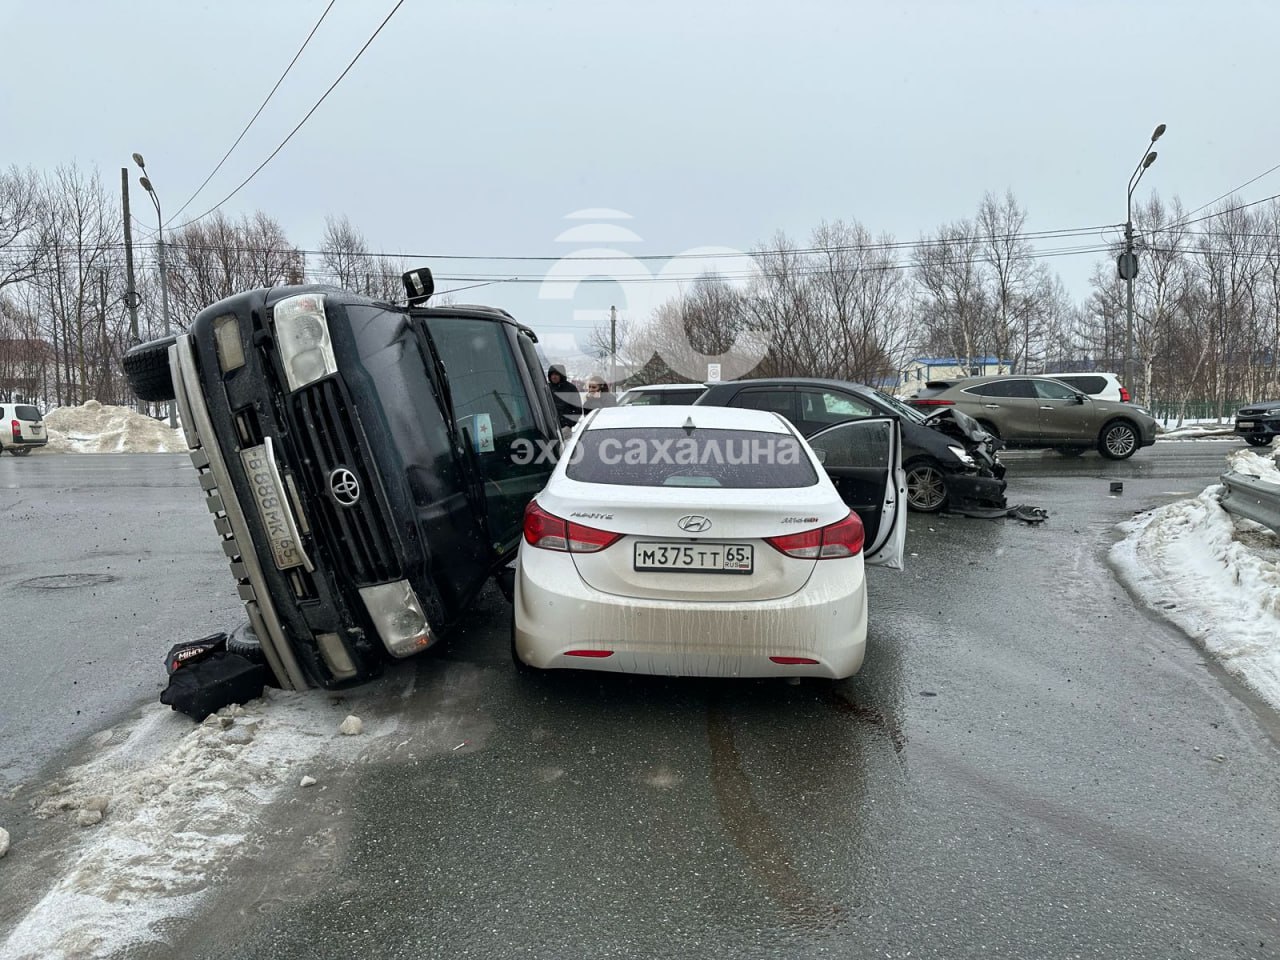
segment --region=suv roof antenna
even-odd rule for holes
[[[426,302],[432,295],[434,291],[434,282],[432,274],[429,268],[423,267],[402,274],[402,282],[405,288],[410,306],[417,306]]]

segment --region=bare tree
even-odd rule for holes
[[[963,367],[971,366],[975,358],[993,349],[989,334],[987,297],[984,289],[981,266],[982,250],[977,230],[971,221],[963,220],[941,227],[933,237],[924,237],[914,252],[914,275],[918,289],[917,316],[926,347],[950,352]]]
[[[188,225],[167,240],[169,294],[173,321],[178,330],[185,329],[203,308],[231,295],[248,290],[302,282],[304,278],[302,253],[291,244],[279,223],[259,210],[236,221],[218,213],[209,218]]]
[[[12,165],[7,171],[0,171],[0,291],[8,286],[34,279],[41,270],[47,251],[41,237],[42,192],[39,176],[31,169],[23,170]]]

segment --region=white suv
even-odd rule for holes
[[[1130,392],[1123,386],[1116,374],[1097,372],[1085,373],[1047,373],[1043,375],[1066,384],[1094,399],[1115,402],[1131,402]]]
[[[32,404],[0,403],[0,453],[7,451],[14,456],[24,456],[30,453],[32,448],[43,446],[49,442],[39,409]]]

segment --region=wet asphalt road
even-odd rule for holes
[[[872,573],[872,636],[867,665],[857,678],[837,684],[732,683],[557,675],[524,682],[507,662],[507,609],[495,599],[442,658],[417,662],[410,745],[400,757],[366,769],[347,783],[340,839],[327,860],[317,864],[299,839],[277,845],[182,943],[181,953],[208,958],[487,957],[1271,957],[1280,955],[1280,724],[1173,629],[1135,607],[1104,564],[1114,524],[1137,510],[1197,492],[1215,479],[1230,444],[1163,445],[1122,464],[1035,454],[1012,461],[1011,501],[1048,506],[1053,516],[1043,527],[955,518],[911,519],[909,571]],[[1125,481],[1123,496],[1108,496],[1112,479]],[[283,883],[281,862],[298,869]]]
[[[291,805],[245,871],[214,886],[205,914],[148,956],[279,958],[420,957],[1280,957],[1280,719],[1212,666],[1176,630],[1136,607],[1105,566],[1115,523],[1138,510],[1196,493],[1215,478],[1232,443],[1161,444],[1122,464],[1035,454],[1011,457],[1010,500],[1050,508],[1045,525],[911,516],[907,572],[872,571],[870,652],[862,673],[840,684],[734,683],[556,674],[527,681],[513,673],[507,653],[508,607],[492,592],[465,633],[438,654],[396,666],[415,685],[402,705],[402,741],[384,761],[328,774],[331,789]],[[147,458],[119,469],[154,480],[145,505],[123,505],[124,489],[90,476],[94,467],[0,462],[0,491],[7,497],[14,467],[85,473],[83,483],[51,477],[43,486],[61,507],[31,507],[34,477],[22,488],[34,520],[68,510],[85,536],[96,509],[146,537],[148,574],[64,602],[56,622],[31,627],[1,665],[7,733],[13,666],[29,704],[62,681],[39,645],[54,643],[57,624],[123,623],[108,632],[125,691],[93,695],[104,716],[159,685],[158,649],[193,623],[234,614],[234,596],[194,489],[181,458]],[[8,603],[24,579],[68,564],[66,541],[35,544],[37,567],[24,555],[4,550],[0,586]],[[64,710],[36,740],[50,750],[98,727],[67,729]],[[83,547],[85,573],[125,560],[89,552],[120,547],[116,536]],[[129,613],[141,605],[150,621],[137,627]]]
[[[0,457],[0,655],[0,796],[30,777],[64,750],[133,710],[140,699],[156,697],[164,686],[163,657],[172,641],[193,638],[238,622],[239,600],[186,455],[37,455],[24,458]]]

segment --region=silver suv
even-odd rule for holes
[[[48,443],[47,432],[44,427],[42,416],[38,408],[32,405],[3,402],[0,406],[0,453],[7,452],[14,456],[24,456],[30,453],[33,448],[44,446]]]
[[[1140,448],[1154,443],[1157,423],[1145,411],[1131,404],[1094,399],[1057,379],[1039,376],[1008,375],[960,380],[928,382],[910,404],[927,412],[946,407],[956,408],[978,421],[985,430],[1012,447],[1052,447],[1066,454],[1077,454],[1093,447],[1108,459],[1126,459]]]

